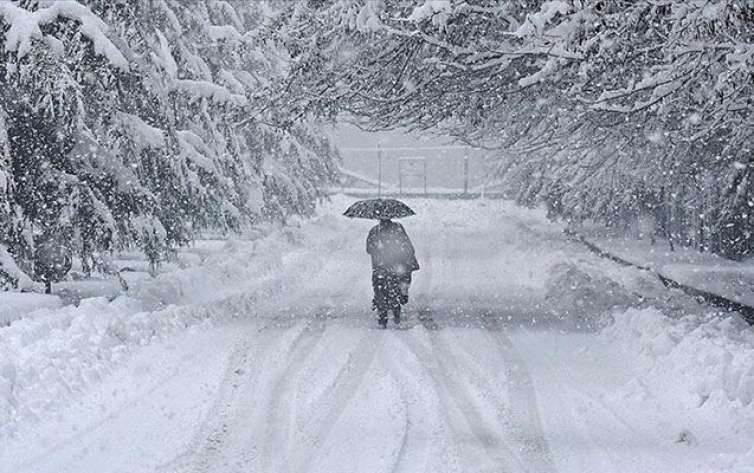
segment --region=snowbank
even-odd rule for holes
[[[329,255],[315,255],[304,247],[321,245],[324,240],[333,239],[335,245],[347,237],[338,235],[336,226],[328,216],[315,219],[304,226],[268,230],[265,237],[254,240],[230,240],[208,248],[200,244],[192,249],[201,264],[176,269],[153,278],[141,278],[130,281],[129,297],[121,296],[110,302],[104,297],[83,299],[78,307],[68,306],[60,308],[60,301],[57,297],[33,299],[39,295],[0,293],[0,298],[15,297],[29,303],[29,310],[37,309],[6,327],[0,327],[0,444],[21,425],[29,425],[51,415],[61,406],[69,403],[111,372],[138,348],[190,327],[199,327],[234,318],[263,316],[280,307],[280,302],[296,303],[288,300],[289,288],[310,276],[314,268],[323,265]],[[7,312],[17,319],[21,313],[17,303]],[[5,299],[0,299],[0,321],[4,315]],[[40,309],[43,299],[47,308]]]
[[[151,307],[164,307],[171,304],[207,304],[225,299],[241,292],[253,292],[253,288],[257,287],[273,275],[279,274],[282,268],[282,254],[292,249],[282,232],[275,232],[267,238],[258,240],[246,240],[240,239],[224,241],[219,251],[208,256],[200,266],[189,266],[158,274],[155,278],[142,278],[129,281],[129,295],[143,301]]]
[[[0,327],[10,324],[13,321],[22,318],[27,314],[42,309],[55,309],[61,307],[61,301],[59,297],[52,295],[48,295],[33,293],[0,292]]]
[[[754,332],[739,317],[687,316],[677,320],[666,317],[656,308],[631,309],[614,316],[614,323],[603,330],[603,336],[614,342],[622,345],[630,353],[644,358],[648,369],[660,378],[674,379],[685,395],[680,401],[690,408],[698,407],[709,403],[720,404],[732,403],[739,406],[747,406],[754,411]]]
[[[111,303],[102,297],[83,300],[78,307],[70,306],[55,310],[47,309],[39,311],[32,317],[17,321],[12,326],[0,329],[0,438],[11,435],[19,420],[37,420],[49,414],[52,408],[67,400],[110,372],[113,366],[124,358],[133,348],[163,337],[177,329],[197,324],[208,319],[210,315],[209,309],[198,307],[172,307],[156,312],[144,312],[140,302],[130,298],[120,298]]]
[[[563,321],[568,321],[573,328],[582,329],[592,329],[598,327],[605,313],[618,308],[626,308],[639,305],[642,301],[638,296],[630,292],[623,286],[614,280],[601,274],[589,274],[584,268],[570,262],[559,264],[553,267],[546,285],[546,297],[550,311],[557,317]]]
[[[739,473],[754,473],[754,449],[751,445],[751,434],[754,430],[754,332],[741,318],[734,316],[688,316],[677,319],[667,317],[657,308],[643,308],[614,314],[614,323],[603,330],[600,336],[641,367],[631,380],[621,387],[617,387],[604,399],[630,408],[654,413],[646,423],[658,422],[658,429],[666,429],[671,425],[678,429],[676,444],[690,446],[689,455],[707,451],[699,458],[706,466],[699,471],[727,471]],[[667,419],[667,412],[680,412],[674,419]]]

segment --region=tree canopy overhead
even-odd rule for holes
[[[737,258],[754,252],[751,140],[754,127],[754,7],[749,0],[525,0],[293,0],[289,1],[193,0],[15,0],[0,3],[0,258],[9,262],[7,249],[23,267],[41,238],[54,237],[69,243],[85,260],[98,250],[138,245],[155,261],[175,246],[187,242],[201,228],[236,229],[251,221],[311,213],[320,189],[334,178],[338,154],[310,119],[350,116],[364,128],[432,130],[489,151],[513,195],[524,204],[546,203],[553,215],[577,222],[589,219],[615,224],[631,214],[654,212],[666,236]]]
[[[668,227],[681,238],[732,256],[747,255],[754,247],[750,226],[752,151],[754,79],[754,5],[748,0],[630,0],[510,1],[482,0],[373,1],[360,0],[302,0],[290,5],[271,32],[293,55],[290,96],[310,99],[292,101],[329,116],[348,111],[366,127],[380,129],[399,126],[434,130],[491,150],[499,157],[499,169],[522,202],[546,201],[556,214],[573,220],[594,219],[610,222],[622,213],[661,209]]]

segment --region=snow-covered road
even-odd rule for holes
[[[211,306],[214,318],[137,349],[117,369],[45,418],[19,426],[0,446],[0,472],[163,472],[167,473],[442,472],[753,472],[754,417],[751,403],[733,402],[718,396],[697,406],[686,382],[638,349],[632,351],[632,340],[615,341],[621,330],[604,333],[593,326],[597,301],[588,301],[580,315],[566,310],[567,300],[553,300],[552,279],[563,267],[605,271],[623,284],[652,285],[627,270],[614,270],[565,240],[555,227],[546,225],[540,215],[499,202],[410,202],[419,215],[404,222],[416,246],[422,268],[415,278],[407,321],[380,331],[370,310],[369,261],[362,245],[370,222],[346,221],[336,215],[345,202],[339,199],[289,239],[299,243],[285,253],[262,291],[225,261],[223,271],[209,271],[205,286],[217,288],[217,273],[228,277],[220,298],[187,292],[188,304]],[[553,318],[552,311],[571,314],[563,319]]]

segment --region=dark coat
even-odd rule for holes
[[[374,272],[382,272],[396,274],[406,274],[418,270],[419,266],[412,243],[401,224],[388,220],[379,223],[370,230],[366,243],[366,252],[372,256],[372,264]]]

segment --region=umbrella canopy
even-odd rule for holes
[[[379,220],[380,219],[389,219],[407,217],[416,213],[404,203],[394,199],[369,199],[356,202],[349,207],[344,213],[345,216],[353,218],[362,218]]]

